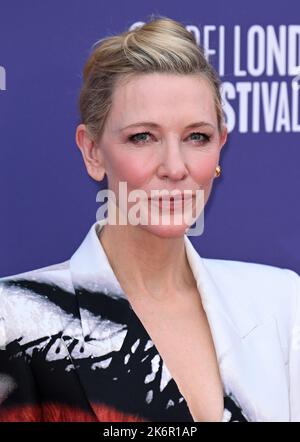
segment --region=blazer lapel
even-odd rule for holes
[[[102,359],[111,352],[120,350],[126,334],[121,323],[106,324],[101,318],[101,312],[97,312],[97,296],[105,294],[117,298],[126,298],[114,274],[99,240],[97,236],[96,229],[103,226],[106,219],[93,224],[83,241],[70,260],[70,273],[74,290],[77,314],[63,331],[61,338],[73,363],[90,405],[99,421],[107,420],[102,416],[107,416],[108,411],[104,411],[105,405],[98,402],[100,398],[95,398],[95,386],[92,381],[91,370],[92,362],[77,364],[78,356],[83,360],[89,358]],[[107,357],[99,364],[108,364],[111,358]]]
[[[224,287],[217,284],[217,279],[208,263],[214,261],[201,258],[194,248],[189,239],[185,236],[187,256],[195,277],[210,327],[216,351],[225,393],[232,395],[237,403],[242,409],[247,419],[251,421],[289,421],[289,393],[287,371],[278,333],[276,319],[270,316],[260,323],[253,314],[254,308],[250,300],[242,296],[242,286],[237,288],[237,295],[234,299],[234,305],[228,303],[229,295]]]
[[[266,422],[289,421],[289,391],[287,371],[287,367],[284,362],[284,356],[282,351],[278,334],[276,319],[270,316],[267,320],[260,324],[246,336],[241,338],[236,347],[232,347],[224,357],[221,366],[223,377],[229,391],[233,392],[236,400],[244,411],[250,421],[261,422]]]

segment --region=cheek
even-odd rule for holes
[[[218,160],[218,155],[209,155],[205,157],[204,156],[198,159],[194,160],[192,165],[191,172],[195,181],[200,184],[204,187],[210,185],[211,181],[215,175],[215,170]]]
[[[214,180],[215,175],[216,167],[219,157],[217,153],[213,155],[207,155],[205,158],[204,156],[200,159],[195,160],[193,164],[193,168],[191,170],[191,174],[193,178],[193,181],[197,183],[199,187],[203,189],[204,193],[204,206],[205,206],[209,198],[212,188]]]
[[[132,156],[128,155],[125,156],[121,154],[110,158],[109,164],[107,168],[107,173],[109,182],[111,183],[111,187],[117,187],[120,181],[128,183],[127,184],[128,189],[142,188],[143,184],[148,180],[152,170],[151,165],[151,161],[145,161],[145,158],[142,158],[137,155]]]

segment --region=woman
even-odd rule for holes
[[[189,32],[179,22],[161,16],[134,30],[101,40],[95,47],[84,69],[84,79],[80,97],[81,122],[76,129],[76,142],[81,151],[89,175],[99,182],[107,175],[109,189],[116,198],[111,205],[126,222],[114,222],[110,215],[94,223],[80,246],[68,261],[1,279],[0,420],[5,421],[256,421],[300,421],[300,360],[297,345],[298,309],[300,290],[299,276],[294,271],[260,264],[201,258],[185,233],[193,222],[174,223],[177,212],[201,213],[209,197],[214,179],[220,174],[219,157],[227,135],[221,103],[218,77]],[[133,222],[132,199],[124,210],[119,183],[126,183],[128,193],[138,191],[145,197],[139,207],[143,222]],[[153,196],[152,190],[178,191],[168,210],[169,222],[164,224],[165,206]],[[176,205],[189,190],[188,208]],[[197,206],[199,191],[203,206]],[[154,213],[159,222],[152,222]]]

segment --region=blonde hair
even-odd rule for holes
[[[220,80],[212,65],[206,60],[203,49],[199,47],[192,33],[187,30],[184,25],[170,18],[161,16],[156,17],[152,14],[148,22],[134,29],[101,39],[93,45],[93,50],[85,64],[83,71],[83,83],[80,91],[79,102],[79,109],[82,123],[86,124],[88,131],[94,139],[99,140],[112,104],[112,95],[118,79],[126,80],[137,74],[148,73],[167,73],[183,75],[198,74],[207,80],[213,90],[219,133],[224,123],[224,117],[220,92]]]

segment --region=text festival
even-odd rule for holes
[[[239,25],[207,25],[200,27],[193,25],[187,25],[186,28],[193,33],[198,44],[202,46],[206,56],[218,72],[222,81],[221,90],[227,126],[229,131],[236,130],[241,133],[252,132],[300,132],[300,25],[271,25],[263,26],[255,24],[248,27],[243,27]],[[129,29],[135,28],[144,22],[136,22]]]

